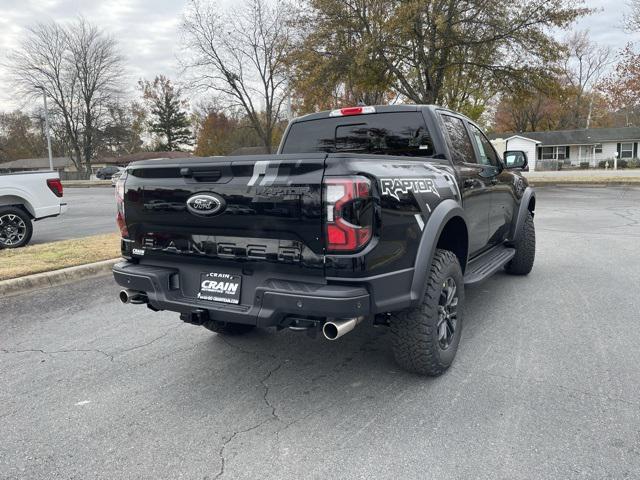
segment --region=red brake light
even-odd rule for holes
[[[58,197],[63,197],[63,186],[60,179],[58,178],[55,178],[51,179],[47,179],[46,183],[47,183],[49,189]]]
[[[340,116],[345,116],[376,113],[375,107],[371,106],[357,106],[355,107],[347,107],[331,111],[330,114],[331,117]]]
[[[327,251],[345,252],[358,250],[367,244],[372,236],[373,212],[371,193],[371,183],[365,176],[352,177],[324,177],[324,203],[326,207],[326,235]]]

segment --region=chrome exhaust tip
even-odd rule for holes
[[[363,316],[346,319],[337,319],[325,322],[322,329],[323,334],[326,339],[332,341],[337,339],[353,330],[364,318]]]
[[[124,289],[119,292],[119,297],[120,301],[124,304],[143,304],[148,302],[148,299],[146,293],[129,289]]]

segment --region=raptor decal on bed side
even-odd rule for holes
[[[440,195],[433,180],[432,179],[418,178],[382,178],[380,181],[382,195],[390,196],[399,201],[399,194],[407,194],[408,192],[421,193],[432,193],[440,197]]]

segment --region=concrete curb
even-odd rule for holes
[[[530,186],[537,187],[553,186],[561,187],[565,186],[570,187],[599,187],[622,186],[635,186],[640,187],[640,182],[636,181],[586,181],[564,180],[535,180],[529,179]]]
[[[110,187],[113,185],[109,179],[105,181],[62,181],[63,188],[79,188],[100,187]]]
[[[122,259],[119,258],[82,265],[30,275],[22,277],[0,281],[0,298],[8,297],[41,289],[70,283],[81,279],[95,277],[110,273],[113,265]]]

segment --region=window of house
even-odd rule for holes
[[[601,154],[603,150],[602,144],[595,144],[594,147],[594,152],[597,154]]]
[[[568,147],[564,146],[557,146],[555,147],[541,147],[542,153],[541,151],[541,156],[543,160],[563,160],[567,158],[567,153]]]
[[[633,158],[633,143],[621,143],[620,146],[620,158],[627,159],[629,158]]]

